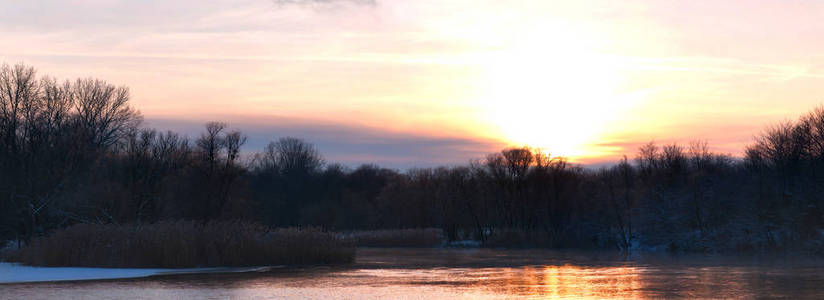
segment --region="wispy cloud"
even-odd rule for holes
[[[249,142],[244,149],[246,153],[253,153],[262,149],[269,142],[285,136],[299,137],[316,145],[328,160],[354,166],[365,163],[378,163],[384,166],[402,169],[417,167],[429,167],[444,164],[465,164],[471,159],[478,159],[505,146],[500,142],[486,139],[463,137],[434,137],[412,132],[400,132],[356,125],[314,121],[282,117],[269,117],[255,120],[228,120],[231,127],[242,131],[249,136]],[[181,132],[190,137],[197,137],[206,121],[171,119],[147,118],[147,125],[163,130],[172,130]]]
[[[275,3],[279,5],[328,5],[333,4],[348,3],[360,5],[373,5],[377,4],[377,0],[271,0]]]
[[[648,57],[638,57],[634,58],[622,58],[624,66],[641,70],[697,72],[707,74],[714,74],[747,75],[760,76],[769,79],[785,81],[797,78],[824,78],[824,73],[816,71],[813,65],[793,63],[787,64],[774,64],[756,63],[734,59],[726,59],[707,57],[672,57],[668,58]]]
[[[347,10],[349,8],[359,8],[374,7],[378,5],[377,0],[270,0],[279,8],[284,8],[295,7],[311,9],[313,11],[321,13],[336,13]]]

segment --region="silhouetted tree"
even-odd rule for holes
[[[73,84],[57,84],[55,80],[47,77],[37,81],[35,69],[22,65],[3,65],[0,69],[0,133],[2,137],[0,148],[0,165],[3,170],[1,191],[12,220],[25,230],[17,230],[27,238],[43,230],[42,225],[48,218],[72,216],[70,203],[54,204],[67,199],[81,174],[113,146],[122,140],[125,133],[139,125],[142,117],[128,105],[129,98],[128,89],[121,87],[115,87],[105,82],[96,80],[79,80]]]
[[[313,145],[296,138],[286,137],[274,142],[269,143],[261,154],[257,156],[254,167],[256,175],[255,186],[258,191],[258,201],[268,213],[267,221],[273,224],[284,225],[296,225],[300,218],[300,209],[304,206],[316,203],[319,198],[316,187],[318,175],[323,164],[323,159]]]
[[[199,219],[206,220],[218,219],[224,214],[235,190],[237,182],[245,170],[239,161],[239,149],[248,139],[238,131],[228,131],[226,123],[210,122],[205,125],[205,132],[195,141],[194,162],[195,175],[192,184],[198,187],[195,199],[191,199],[191,206]]]
[[[711,152],[705,141],[690,142],[689,146],[644,144],[633,161],[624,157],[618,164],[597,170],[587,169],[537,149],[526,147],[507,148],[465,165],[396,171],[369,164],[352,169],[336,164],[327,165],[315,146],[298,138],[286,137],[272,142],[247,162],[240,154],[247,137],[219,122],[206,123],[205,131],[191,143],[179,134],[140,127],[141,115],[129,105],[128,89],[90,78],[60,83],[50,77],[37,78],[33,68],[22,65],[0,67],[0,239],[24,240],[73,223],[146,223],[170,219],[253,219],[277,226],[316,226],[336,230],[440,227],[449,241],[471,238],[490,246],[601,247],[631,251],[638,248],[710,252],[714,251],[788,249],[824,254],[824,107],[819,107],[795,120],[769,127],[748,146],[743,159]]]

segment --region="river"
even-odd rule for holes
[[[5,299],[492,299],[511,298],[532,299],[557,298],[593,299],[614,298],[766,298],[824,299],[824,261],[790,256],[766,257],[700,256],[649,254],[628,256],[612,252],[470,249],[393,249],[363,248],[358,250],[356,262],[352,265],[328,267],[276,268],[267,271],[237,274],[192,274],[131,279],[13,284],[0,284],[0,298]]]

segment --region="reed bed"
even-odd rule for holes
[[[313,228],[292,228],[274,229],[254,223],[233,221],[203,223],[188,221],[166,221],[142,226],[128,225],[99,225],[79,224],[33,240],[31,244],[20,251],[15,259],[25,264],[39,266],[175,268],[203,267],[332,264],[353,262],[355,253],[354,245],[333,233]]]

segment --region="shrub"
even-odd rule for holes
[[[405,229],[354,231],[345,235],[345,239],[353,241],[358,247],[432,247],[439,246],[443,241],[442,230],[435,228],[427,228],[423,229]]]
[[[166,221],[142,226],[128,225],[99,225],[79,224],[33,240],[31,244],[21,250],[18,260],[25,264],[41,266],[129,267],[185,268],[189,267],[327,264],[352,262],[354,258],[354,248],[352,244],[337,237],[332,233],[312,228],[295,228],[273,229],[253,223],[232,221],[205,223],[186,221]]]

